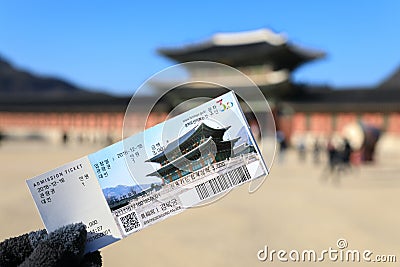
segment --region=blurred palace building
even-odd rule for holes
[[[336,133],[340,134],[348,123],[360,121],[378,128],[388,135],[400,137],[400,71],[396,72],[381,84],[374,88],[333,88],[322,86],[295,83],[292,79],[292,73],[303,64],[325,57],[325,53],[301,47],[288,41],[284,35],[262,29],[254,31],[235,33],[222,33],[213,35],[209,40],[177,48],[165,48],[157,50],[160,54],[178,63],[197,61],[211,61],[225,64],[239,70],[251,78],[268,100],[274,115],[277,129],[281,131],[288,140],[294,142],[300,137],[327,138]],[[125,111],[130,97],[118,97],[92,92],[78,88],[71,84],[54,78],[38,77],[15,68],[5,61],[0,59],[0,130],[5,136],[34,135],[45,136],[54,140],[97,141],[115,141],[120,138]],[[213,97],[222,94],[225,89],[204,84],[200,86],[193,86],[189,84],[178,88],[168,93],[161,99],[148,117],[147,126],[151,126],[164,120],[170,111],[185,100],[202,96]],[[234,88],[246,90],[240,82],[222,72],[211,69],[201,69],[190,73],[193,79],[213,79]],[[141,96],[135,107],[135,113],[130,119],[147,117],[146,111],[157,99],[152,96]],[[168,81],[152,84],[159,92],[169,88]],[[143,130],[143,126],[138,123],[137,130]],[[254,120],[251,114],[247,114],[250,121]],[[263,110],[252,110],[257,113]]]

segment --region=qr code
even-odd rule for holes
[[[141,227],[140,221],[138,219],[137,215],[135,211],[134,211],[130,213],[129,213],[118,218],[123,229],[125,234],[127,235]]]

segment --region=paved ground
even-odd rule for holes
[[[400,151],[396,153],[379,153],[376,164],[355,169],[338,180],[333,176],[327,178],[323,175],[323,166],[315,166],[310,160],[300,164],[294,152],[289,152],[284,162],[273,166],[271,174],[260,189],[255,194],[248,194],[246,185],[236,189],[221,200],[209,206],[192,209],[148,228],[102,250],[105,266],[278,266],[306,266],[310,264],[295,262],[281,263],[276,259],[272,262],[259,262],[256,253],[266,245],[269,249],[290,251],[295,250],[313,249],[319,252],[330,247],[337,249],[336,243],[339,238],[345,238],[349,244],[347,249],[370,250],[374,253],[371,258],[378,254],[395,254],[400,262],[400,213],[398,207],[400,200]],[[41,220],[25,183],[25,179],[49,170],[62,164],[99,149],[92,146],[71,146],[67,147],[42,144],[14,143],[3,143],[0,147],[0,167],[1,173],[0,184],[0,240],[43,227]],[[333,263],[326,259],[321,265],[337,266],[344,263]],[[379,266],[394,266],[398,264],[380,263]],[[361,262],[355,266],[364,266]]]

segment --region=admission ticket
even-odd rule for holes
[[[230,92],[155,126],[94,153],[66,164],[53,170],[28,180],[27,183],[47,230],[51,232],[66,224],[82,222],[87,226],[88,233],[86,251],[94,251],[123,238],[146,227],[179,213],[188,208],[206,203],[216,199],[236,186],[267,175],[268,171],[234,93]]]

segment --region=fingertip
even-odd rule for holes
[[[102,257],[100,253],[100,251],[96,251],[89,253],[85,254],[82,261],[80,265],[82,267],[95,267],[102,266]]]

